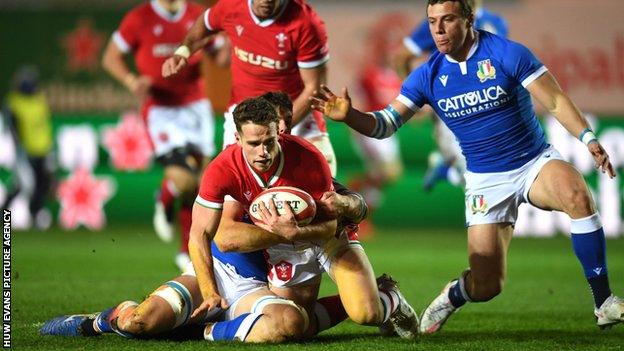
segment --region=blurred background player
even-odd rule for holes
[[[156,159],[164,166],[164,176],[155,206],[154,227],[159,237],[166,242],[171,242],[174,237],[173,219],[176,199],[180,199],[178,218],[181,236],[181,245],[175,261],[181,270],[189,261],[188,250],[188,238],[191,221],[191,210],[198,183],[197,177],[214,152],[214,124],[212,107],[206,96],[200,72],[201,55],[197,54],[188,59],[188,69],[172,79],[163,79],[160,73],[162,64],[181,43],[187,31],[204,10],[200,5],[182,0],[152,0],[133,9],[126,15],[112,37],[105,51],[102,62],[104,68],[142,102],[141,113],[147,125],[148,131],[155,150]],[[203,42],[203,46],[212,53],[222,44],[217,40]],[[138,73],[133,73],[123,59],[130,53],[133,57]]]
[[[163,76],[167,77],[178,74],[184,74],[184,69],[191,54],[203,46],[207,38],[220,31],[224,31],[231,42],[231,59],[232,87],[230,105],[225,115],[224,134],[224,147],[235,142],[235,126],[233,122],[232,111],[238,103],[246,98],[258,96],[271,91],[285,91],[293,102],[293,123],[292,134],[305,138],[317,147],[328,161],[332,175],[336,175],[336,158],[330,142],[323,116],[317,112],[312,113],[307,100],[319,86],[326,81],[326,64],[329,59],[326,30],[323,22],[312,8],[302,0],[253,0],[249,1],[229,0],[221,0],[207,11],[197,20],[176,52],[163,66]]]
[[[371,29],[368,36],[366,52],[371,53],[363,63],[363,67],[358,76],[358,88],[366,100],[362,103],[370,110],[380,110],[396,97],[400,90],[402,81],[392,67],[391,58],[401,44],[400,37],[402,30],[405,26],[405,20],[403,16],[396,14],[390,14],[381,18]],[[367,219],[360,223],[360,238],[370,237],[374,232],[372,221],[372,212],[382,204],[384,187],[393,183],[402,176],[404,167],[401,159],[399,142],[397,134],[382,140],[368,137],[356,132],[351,131],[355,149],[358,150],[366,168],[365,173],[354,176],[349,184],[350,188],[362,194],[368,204],[370,213]]]
[[[445,180],[456,186],[463,186],[465,183],[463,175],[466,170],[466,161],[455,137],[445,124],[441,123],[438,117],[432,113],[432,120],[434,124],[434,136],[438,149],[429,155],[429,166],[423,181],[423,189],[430,192],[437,182]],[[404,46],[395,59],[395,63],[398,74],[404,79],[411,71],[425,62],[431,53],[437,50],[429,28],[428,20],[424,19],[412,32],[411,34],[403,39]],[[486,9],[482,0],[468,0],[474,11],[475,20],[474,25],[475,29],[481,29],[503,37],[508,37],[508,26],[505,20],[499,15]]]
[[[40,229],[47,229],[51,224],[51,215],[45,204],[52,188],[54,167],[52,153],[53,141],[50,109],[46,97],[39,89],[39,73],[37,68],[33,66],[24,66],[15,73],[12,89],[7,96],[3,115],[5,120],[4,124],[10,129],[15,140],[16,152],[16,160],[13,187],[9,192],[1,208],[9,208],[11,202],[21,191],[28,199],[28,204],[30,223]]]

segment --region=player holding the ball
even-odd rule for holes
[[[220,313],[224,313],[224,321],[209,324],[202,333],[206,340],[239,340],[249,342],[279,342],[313,335],[334,325],[348,316],[361,324],[376,325],[386,322],[384,330],[395,330],[401,336],[414,338],[418,318],[389,278],[381,277],[379,290],[370,264],[357,240],[357,223],[364,216],[366,207],[360,196],[342,188],[333,191],[328,167],[322,155],[309,143],[288,135],[278,137],[276,108],[263,98],[250,99],[239,105],[235,114],[239,128],[238,143],[225,150],[206,171],[195,208],[190,251],[194,260],[200,260],[195,269],[191,267],[181,276],[162,285],[140,304],[130,300],[96,315],[78,315],[58,317],[45,323],[41,330],[42,334],[56,335],[85,336],[114,332],[126,337],[153,337],[183,325],[195,330],[191,325],[213,320]],[[273,202],[269,201],[268,207],[260,204],[262,214],[257,222],[264,230],[245,221],[245,211],[258,195],[264,193],[269,184],[291,186],[290,190],[305,201],[308,191],[317,202],[326,219],[299,228],[296,215],[310,216],[304,211],[294,211],[288,206],[284,206],[285,213],[280,216]],[[341,294],[342,304],[336,295],[316,301],[323,267],[332,275]],[[268,275],[272,285],[268,290],[265,258],[259,248],[269,248],[266,252],[271,269]],[[300,170],[299,158],[305,159],[310,168]],[[284,187],[273,194],[285,193]],[[340,217],[339,225],[331,218]]]

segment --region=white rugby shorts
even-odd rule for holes
[[[465,204],[466,226],[496,223],[510,223],[514,224],[517,218],[519,205],[528,201],[528,192],[543,166],[551,160],[564,160],[554,147],[550,146],[539,155],[518,169],[505,172],[491,173],[474,173],[467,170],[465,174],[466,183]]]
[[[254,279],[253,278],[243,277],[237,273],[235,267],[229,264],[224,263],[213,256],[213,268],[218,289],[220,296],[225,299],[229,307],[225,312],[225,320],[230,320],[234,318],[234,312],[239,301],[247,295],[258,290],[269,287],[267,282]],[[196,276],[192,263],[190,261],[182,274],[187,275]]]
[[[323,242],[309,243],[300,242],[289,244],[280,244],[272,246],[266,250],[267,256],[267,261],[270,269],[268,279],[272,286],[281,287],[290,287],[298,285],[307,285],[319,283],[321,279],[323,272],[331,272],[331,268],[334,258],[350,247],[361,249],[361,245],[358,240],[357,231],[345,231],[338,238],[334,237]]]
[[[214,136],[214,113],[211,103],[206,99],[202,99],[186,105],[176,106],[162,106],[156,105],[149,107],[146,118],[149,135],[154,145],[156,157],[166,154],[176,148],[183,147],[189,144],[194,145],[200,149],[205,156],[211,156],[215,153]]]

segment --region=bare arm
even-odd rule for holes
[[[333,191],[329,191],[324,193],[320,200],[317,203],[319,209],[332,218],[343,218],[351,221],[355,223],[359,223],[365,218],[368,211],[368,208],[362,196],[357,194],[347,194],[343,195]]]
[[[323,84],[320,91],[310,98],[312,108],[322,112],[333,120],[344,122],[353,129],[364,135],[377,138],[386,138],[395,132],[399,127],[413,116],[415,112],[410,109],[398,100],[394,100],[390,105],[397,114],[398,121],[393,122],[399,124],[398,127],[391,125],[390,116],[380,111],[366,113],[356,109],[351,106],[351,101],[346,88],[343,87],[342,96],[337,96]],[[374,114],[379,112],[379,116],[383,118],[380,123]],[[378,123],[382,125],[378,128]]]
[[[217,246],[222,252],[249,252],[267,248],[276,244],[289,242],[285,238],[262,229],[254,225],[246,223],[240,221],[244,211],[243,207],[239,202],[233,201],[226,201],[224,204],[222,218],[214,239]]]
[[[221,216],[221,211],[204,207],[195,202],[193,207],[192,218],[192,222],[189,241],[189,251],[198,282],[201,293],[204,301],[193,313],[193,317],[213,308],[217,307],[226,308],[227,304],[220,296],[217,287],[213,269],[213,263],[210,245],[219,224]]]
[[[115,79],[141,100],[147,96],[151,83],[151,78],[146,76],[138,76],[132,72],[130,70],[124,60],[124,54],[113,40],[110,40],[104,52],[102,59],[102,67]]]
[[[321,85],[326,83],[327,77],[327,67],[325,63],[320,66],[308,69],[304,69],[300,68],[300,74],[304,85],[304,89],[300,94],[293,102],[293,115],[292,126],[296,125],[309,114],[310,110],[309,98],[314,95],[314,92],[319,90]]]
[[[579,109],[561,89],[554,77],[548,71],[527,86],[527,90],[554,116],[564,128],[573,135],[578,138],[583,131],[591,127]],[[601,168],[603,173],[608,173],[611,178],[615,177],[615,172],[607,154],[597,140],[587,144],[590,152],[594,158],[597,168]]]
[[[166,78],[174,75],[178,73],[187,65],[189,57],[195,52],[207,44],[214,33],[210,32],[206,27],[204,23],[204,15],[202,15],[197,18],[188,32],[181,45],[172,57],[168,58],[163,64],[162,69],[162,75]],[[179,51],[185,47],[185,50]]]

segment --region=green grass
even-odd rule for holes
[[[376,328],[358,326],[348,321],[308,342],[284,345],[249,345],[192,341],[185,342],[128,340],[112,335],[95,338],[67,338],[38,336],[38,324],[59,314],[95,312],[127,299],[141,299],[161,283],[178,274],[172,262],[175,248],[159,242],[147,226],[111,225],[106,231],[97,233],[87,231],[13,232],[13,265],[12,336],[13,348],[19,350],[180,350],[236,350],[244,348],[279,350],[371,350],[461,350],[624,350],[624,326],[618,326],[607,332],[597,329],[592,316],[592,299],[568,240],[565,236],[549,239],[514,239],[510,250],[507,286],[501,295],[489,303],[468,305],[452,318],[440,334],[411,341],[376,336]],[[404,294],[417,310],[422,310],[449,279],[458,275],[467,265],[464,231],[448,231],[417,229],[417,230],[380,230],[374,239],[366,242],[365,247],[377,273],[388,272],[399,280]],[[608,240],[610,274],[614,291],[624,294],[624,239]],[[335,289],[330,280],[324,280],[321,295],[334,293]]]

